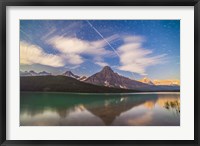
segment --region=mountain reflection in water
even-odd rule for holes
[[[22,91],[20,99],[20,125],[23,126],[180,126],[180,93],[158,93],[136,94],[82,94],[60,93],[34,93],[30,92],[24,93]]]

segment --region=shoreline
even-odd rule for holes
[[[131,92],[123,93],[90,93],[80,92],[82,93],[76,92],[49,92],[35,91],[20,91],[20,95],[22,93],[51,93],[56,94],[54,93],[59,94],[87,94],[85,95],[90,94],[120,94],[124,95],[139,94],[180,94],[180,91],[168,91],[170,92],[166,91],[157,91],[159,92],[155,91],[152,91],[148,92],[150,91],[144,92],[135,92],[129,93]]]

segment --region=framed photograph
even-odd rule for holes
[[[100,0],[96,1],[88,0],[65,0],[61,1],[49,0],[33,1],[9,0],[0,2],[1,16],[1,26],[0,75],[1,87],[0,93],[1,113],[0,117],[1,145],[81,145],[96,144],[103,145],[107,144],[124,145],[182,145],[193,146],[199,144],[199,96],[198,85],[199,47],[200,1],[186,0],[182,1],[176,0],[141,0],[110,1]]]

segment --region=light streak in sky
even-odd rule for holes
[[[136,79],[134,73],[132,72],[133,79],[135,80]]]
[[[87,20],[86,19],[87,22],[94,31],[107,43],[112,49],[116,54],[119,58],[119,55],[117,51],[115,49],[104,37],[91,23]]]
[[[28,34],[26,33],[21,29],[19,30],[31,41],[32,41]]]
[[[120,58],[119,54],[118,53],[115,49],[103,36],[88,20],[86,20],[88,24],[89,24],[92,29],[93,27],[93,29],[105,42],[109,45],[119,58]],[[135,80],[135,78],[134,73],[132,71],[132,75]]]

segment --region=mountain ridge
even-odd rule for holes
[[[80,93],[125,93],[144,92],[179,92],[179,89],[169,89],[163,88],[162,90],[161,87],[158,91],[158,89],[152,90],[154,89],[149,90],[145,90],[129,89],[117,88],[101,86],[92,84],[86,83],[70,77],[64,76],[58,75],[60,76],[26,76],[20,77],[20,91],[27,92],[61,92]]]
[[[84,76],[80,76],[76,75],[70,71],[67,71],[60,75],[57,76],[64,76],[75,79],[82,82],[87,83],[94,85],[102,86],[111,88],[126,89],[132,90],[147,91],[155,91],[168,90],[166,91],[173,90],[180,90],[180,86],[172,84],[170,84],[164,85],[166,84],[157,85],[152,81],[146,77],[140,80],[134,80],[120,75],[112,70],[111,67],[107,66],[105,66],[98,72],[88,77]],[[29,71],[29,72],[26,71],[23,73],[28,74],[23,76],[29,76],[31,73],[30,77],[31,76],[47,76],[52,74],[46,72],[45,71],[38,73],[37,73],[33,71]],[[55,76],[56,75],[51,75],[53,76]]]
[[[21,71],[20,72],[20,76],[49,76],[53,74],[50,73],[45,71],[39,72],[38,73],[32,70],[28,71],[23,71],[25,72]]]
[[[80,76],[73,74],[71,71],[67,71],[61,75],[71,77],[76,79],[80,78]]]

